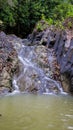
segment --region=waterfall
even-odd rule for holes
[[[14,77],[13,82],[13,84],[14,90],[12,94],[15,94],[20,92],[19,89],[19,87],[18,87],[16,79]]]
[[[17,49],[18,55],[18,57],[22,65],[23,69],[23,70],[18,77],[14,78],[13,81],[14,93],[18,93],[21,91],[19,90],[26,92],[32,92],[36,91],[44,94],[59,93],[63,93],[63,90],[61,86],[61,83],[52,79],[51,75],[52,71],[52,67],[49,66],[49,63],[52,63],[54,58],[53,57],[51,49],[50,51],[43,46],[42,45],[40,46],[27,46],[21,45],[20,49],[18,51]],[[47,61],[47,65],[46,63],[46,59],[50,60],[51,61]],[[50,69],[51,67],[51,71]],[[51,59],[50,58],[51,56]]]

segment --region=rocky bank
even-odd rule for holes
[[[61,31],[63,30],[59,30],[52,28],[54,27],[48,27],[42,31],[38,31],[36,28],[27,38],[28,39],[21,39],[17,37],[14,35],[6,35],[5,33],[1,32],[0,33],[0,92],[3,93],[12,91],[14,88],[12,84],[12,81],[15,74],[17,78],[18,76],[19,78],[19,80],[17,80],[17,85],[18,85],[20,90],[23,91],[28,90],[28,92],[38,92],[41,88],[42,86],[44,89],[43,85],[45,81],[45,79],[43,83],[41,79],[42,78],[38,78],[38,71],[35,71],[31,68],[33,67],[29,67],[26,72],[25,75],[23,74],[20,76],[21,73],[23,73],[23,66],[21,62],[19,62],[17,54],[22,51],[21,50],[22,46],[27,46],[30,48],[23,47],[23,57],[25,54],[25,58],[29,58],[30,54],[31,56],[31,63],[32,61],[35,65],[37,64],[44,72],[44,74],[53,80],[57,81],[63,88],[64,91],[68,92],[73,93],[73,31],[68,29]],[[50,90],[48,91],[58,92],[59,90],[58,91],[56,87],[53,83],[55,82],[50,82],[45,85],[50,86],[48,89]],[[33,51],[34,57],[32,54]],[[34,52],[33,50],[34,47]]]

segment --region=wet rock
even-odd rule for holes
[[[9,93],[10,91],[10,89],[6,87],[0,87],[0,95]]]
[[[68,93],[69,93],[70,83],[69,79],[66,74],[61,74],[61,80],[63,88],[64,91]]]

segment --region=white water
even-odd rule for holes
[[[15,93],[20,93],[19,87],[18,87],[16,79],[14,79],[13,82],[13,86],[15,90],[12,92],[12,95],[17,94]]]

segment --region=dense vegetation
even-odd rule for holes
[[[42,19],[45,19],[50,24],[60,24],[60,22],[61,22],[65,19],[69,17],[73,17],[73,0],[0,0],[0,29],[6,31],[8,33],[14,33],[18,35],[25,36],[30,33],[33,29],[33,28],[38,21]]]

